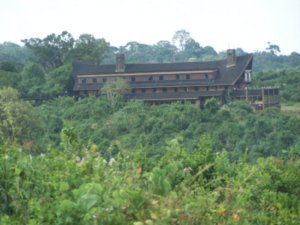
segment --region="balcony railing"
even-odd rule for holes
[[[255,109],[263,109],[266,107],[271,107],[273,106],[280,107],[279,87],[266,87],[265,88],[257,89],[243,89],[233,90],[230,96],[234,99],[238,99],[245,100],[249,102],[253,105]]]
[[[279,95],[279,88],[277,87],[263,87],[265,88],[255,89],[236,89],[232,91],[231,96],[234,97],[254,96],[264,96],[275,95]]]
[[[196,100],[200,98],[201,97],[210,97],[219,96],[223,95],[224,91],[206,91],[204,92],[177,92],[167,93],[169,92],[163,93],[137,93],[125,94],[124,96],[125,100],[138,99],[147,101],[164,100]]]

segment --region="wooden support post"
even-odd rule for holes
[[[264,92],[264,88],[262,88],[262,107],[263,111],[265,107],[265,103]]]

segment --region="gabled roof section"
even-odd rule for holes
[[[203,71],[212,70],[219,71],[213,83],[215,85],[230,85],[235,83],[240,77],[243,73],[245,69],[251,69],[253,56],[252,54],[248,54],[236,57],[236,62],[235,66],[227,67],[227,59],[221,60],[202,62],[191,62],[169,63],[160,63],[138,64],[126,64],[124,72],[116,72],[116,64],[106,65],[93,65],[76,62],[73,62],[73,76],[82,75],[120,75],[145,73],[158,72],[164,73],[165,72],[178,72],[180,71],[184,73],[186,71]]]

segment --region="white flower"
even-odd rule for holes
[[[6,154],[4,158],[7,159],[9,159],[9,156]]]
[[[80,166],[84,163],[85,159],[84,157],[79,161],[77,161],[77,165]]]
[[[192,168],[191,167],[187,167],[183,169],[183,172],[186,174],[190,173],[192,170]]]
[[[116,160],[113,158],[112,157],[109,161],[108,165],[111,166],[114,164]]]

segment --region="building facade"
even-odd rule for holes
[[[79,95],[97,95],[106,82],[111,82],[117,78],[125,79],[128,83],[131,90],[124,94],[125,100],[138,99],[154,104],[168,103],[176,101],[188,101],[202,106],[206,99],[213,97],[217,99],[223,104],[229,99],[234,100],[234,99],[247,100],[252,103],[254,107],[258,109],[270,106],[279,106],[279,89],[274,87],[270,88],[256,89],[249,89],[248,87],[251,82],[251,76],[253,57],[252,53],[241,56],[236,56],[234,49],[227,50],[227,58],[223,60],[200,62],[164,63],[155,64],[151,63],[147,64],[126,64],[124,54],[116,54],[116,64],[106,65],[90,65],[77,62],[73,63],[73,74],[75,81],[73,90]]]

